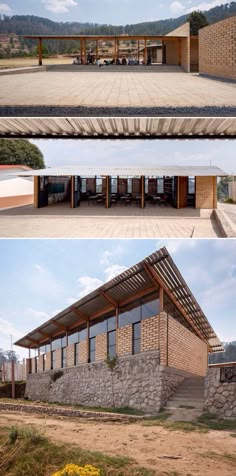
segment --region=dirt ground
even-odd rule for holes
[[[209,431],[208,433],[173,431],[157,426],[147,427],[143,426],[141,422],[129,424],[96,422],[79,419],[74,420],[63,417],[58,418],[9,412],[0,412],[0,426],[10,426],[14,424],[32,425],[44,431],[47,436],[54,442],[74,444],[82,448],[105,453],[109,455],[128,456],[132,458],[141,466],[155,470],[158,476],[203,476],[227,476],[236,474],[236,439],[230,436],[230,433],[222,431]]]

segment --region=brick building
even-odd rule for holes
[[[166,248],[162,248],[86,296],[16,342],[19,346],[35,350],[35,356],[28,359],[27,364],[28,369],[26,395],[31,399],[105,407],[118,406],[127,406],[148,411],[158,411],[187,377],[204,377],[208,367],[208,352],[215,352],[223,350],[221,344],[207,319],[170,256]],[[115,364],[112,371],[106,356]]]

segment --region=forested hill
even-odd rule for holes
[[[233,342],[224,343],[225,352],[221,353],[214,353],[209,355],[209,363],[212,364],[228,362],[236,362],[236,341],[231,341]]]
[[[163,34],[167,33],[181,25],[187,19],[188,15],[184,15],[177,18],[172,18],[164,20],[134,24],[122,26],[115,26],[106,24],[102,25],[90,23],[70,22],[55,22],[48,19],[29,15],[23,16],[15,15],[11,17],[5,15],[1,17],[0,24],[0,33],[15,33],[16,35],[33,34],[59,34],[63,35],[78,34],[120,34],[124,33],[129,34]],[[231,16],[236,15],[236,2],[234,1],[227,4],[216,7],[204,12],[207,18],[209,23],[214,23]]]

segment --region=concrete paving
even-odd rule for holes
[[[187,238],[220,237],[221,233],[215,221],[212,217],[211,210],[200,210],[188,209],[178,210],[167,207],[148,207],[144,210],[134,207],[114,207],[108,210],[102,207],[85,205],[72,210],[67,203],[48,207],[37,210],[29,206],[0,211],[0,238],[28,238],[32,237],[45,238],[157,238],[161,237],[180,238]]]
[[[0,106],[73,106],[96,107],[163,107],[167,108],[190,107],[236,107],[236,84],[202,77],[197,74],[187,74],[183,72],[159,73],[152,72],[148,74],[140,72],[105,72],[101,71],[95,72],[84,72],[80,74],[76,72],[48,72],[32,73],[1,76]]]

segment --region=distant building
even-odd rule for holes
[[[0,208],[6,208],[27,205],[33,203],[33,183],[31,178],[27,177],[15,177],[8,174],[13,173],[17,175],[18,173],[22,173],[23,171],[28,172],[33,169],[29,167],[22,165],[0,165]]]

